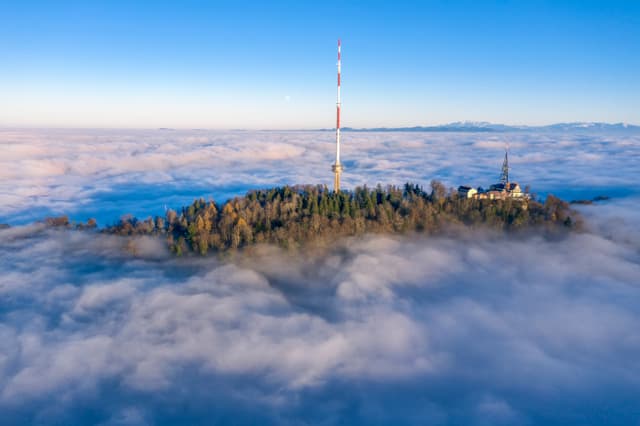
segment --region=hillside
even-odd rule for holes
[[[351,192],[344,191],[336,193],[322,186],[291,186],[251,191],[243,197],[236,197],[222,205],[200,199],[178,212],[169,209],[165,217],[152,217],[142,220],[128,216],[115,225],[105,228],[103,232],[121,235],[154,235],[165,238],[172,251],[178,255],[192,251],[204,255],[211,251],[221,251],[240,248],[259,243],[269,243],[287,247],[294,247],[312,241],[371,233],[412,233],[440,234],[451,228],[487,228],[515,232],[534,228],[547,232],[556,233],[580,227],[581,220],[577,213],[569,208],[569,204],[553,196],[548,196],[545,202],[507,200],[477,200],[460,198],[455,192],[447,191],[441,183],[433,181],[429,192],[416,185],[406,184],[402,187],[357,188]]]

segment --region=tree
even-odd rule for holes
[[[430,184],[431,188],[431,199],[439,201],[444,199],[446,195],[446,189],[445,185],[441,183],[442,182],[436,180],[432,180]]]
[[[173,210],[169,209],[168,211],[167,209],[166,216],[167,222],[169,225],[173,225],[176,223],[177,219],[177,213]]]

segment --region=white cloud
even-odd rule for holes
[[[99,234],[48,230],[37,224],[0,230],[0,409],[5,423],[128,424],[217,423],[256,424],[353,423],[420,424],[583,424],[599,418],[610,424],[636,424],[640,377],[639,303],[640,243],[636,181],[639,140],[637,136],[500,134],[345,133],[346,185],[415,182],[427,185],[433,176],[452,186],[463,181],[485,186],[497,177],[505,141],[512,147],[513,177],[536,190],[582,199],[603,193],[621,197],[581,209],[587,220],[588,232],[552,242],[532,235],[518,239],[489,234],[434,238],[369,237],[342,241],[333,253],[316,247],[296,254],[265,246],[223,261],[214,257],[173,259],[161,240],[146,237],[129,239]],[[70,213],[79,219],[102,214],[103,223],[129,211],[162,213],[164,204],[174,208],[202,195],[235,194],[249,188],[285,183],[329,182],[333,135],[329,132],[86,131],[0,131],[0,138],[7,150],[0,160],[0,222],[26,223],[50,213]]]
[[[2,239],[0,260],[2,309],[0,373],[0,405],[13,422],[27,406],[34,420],[46,416],[81,422],[87,406],[105,423],[136,419],[154,424],[181,404],[189,404],[185,414],[199,420],[210,418],[202,408],[212,403],[244,424],[260,411],[267,422],[302,421],[304,412],[315,419],[348,415],[338,406],[316,400],[333,400],[324,393],[340,394],[346,404],[361,404],[362,410],[348,413],[353,422],[369,423],[380,414],[399,423],[410,422],[411,413],[419,409],[435,423],[495,424],[538,423],[545,416],[564,418],[565,413],[601,415],[597,400],[624,411],[623,401],[635,398],[640,390],[640,340],[635,337],[640,321],[636,314],[640,297],[640,257],[636,241],[617,241],[617,235],[580,234],[555,242],[533,237],[515,240],[497,236],[470,236],[461,240],[445,238],[366,238],[345,241],[336,254],[320,251],[286,254],[272,248],[260,248],[251,257],[239,256],[231,263],[209,258],[180,259],[130,256],[125,239],[101,235],[32,230]],[[404,404],[406,411],[396,412],[391,404]],[[554,394],[555,404],[547,405],[549,396]],[[384,405],[384,415],[372,407]]]
[[[334,149],[332,132],[284,132],[179,130],[15,130],[0,130],[3,154],[0,160],[0,222],[27,223],[46,215],[67,213],[81,221],[93,216],[103,225],[116,220],[123,214],[163,214],[165,205],[175,208],[191,202],[195,197],[213,197],[219,201],[253,188],[296,183],[331,183],[330,165]],[[637,159],[640,155],[640,136],[634,134],[500,133],[360,133],[346,132],[343,136],[343,158],[347,166],[343,177],[345,186],[414,182],[427,186],[433,177],[451,186],[467,183],[486,187],[498,178],[505,145],[511,146],[512,177],[539,193],[553,192],[569,198],[591,197],[603,194],[618,196],[630,191],[636,194]]]

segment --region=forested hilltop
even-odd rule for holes
[[[407,184],[402,187],[357,188],[353,191],[333,192],[322,186],[288,186],[248,192],[244,197],[237,197],[221,205],[201,199],[177,212],[170,209],[165,216],[141,220],[131,217],[122,218],[118,224],[105,228],[103,232],[121,235],[155,235],[165,237],[171,250],[178,255],[191,251],[205,255],[211,250],[219,252],[243,247],[258,243],[269,243],[287,247],[294,247],[311,241],[370,233],[418,233],[438,234],[455,227],[485,227],[509,231],[523,230],[534,227],[551,233],[580,227],[581,220],[576,212],[570,209],[569,204],[551,195],[543,203],[533,200],[483,200],[462,198],[452,191],[448,193],[441,183],[433,181],[429,192],[417,185]]]

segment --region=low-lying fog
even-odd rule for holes
[[[322,183],[332,185],[333,178],[330,168],[334,154],[334,136],[332,132],[229,132],[198,130],[18,130],[0,129],[0,223],[26,224],[50,215],[68,214],[72,220],[83,221],[93,216],[101,226],[112,224],[127,212],[140,217],[164,214],[165,207],[175,209],[190,204],[196,197],[212,198],[219,202],[252,189],[288,184]],[[637,184],[640,167],[640,132],[632,131],[611,134],[576,130],[572,132],[551,133],[519,132],[493,133],[348,133],[343,134],[342,157],[345,167],[342,186],[349,188],[362,185],[418,183],[427,187],[433,178],[453,187],[463,184],[487,187],[498,179],[506,145],[510,146],[511,178],[541,195],[551,192],[566,199],[589,198],[600,195],[618,196],[640,195]]]
[[[2,424],[420,424],[439,425],[558,424],[637,424],[640,419],[640,204],[637,188],[638,138],[606,140],[572,137],[552,141],[550,136],[515,136],[511,142],[514,178],[540,192],[619,195],[608,202],[580,207],[590,230],[550,242],[534,235],[516,239],[494,234],[471,234],[457,239],[377,236],[341,241],[334,250],[304,250],[295,254],[268,247],[224,258],[172,258],[161,240],[141,237],[130,244],[123,238],[87,232],[47,230],[36,224],[0,230],[0,412]],[[136,208],[153,210],[156,203],[186,203],[196,196],[280,183],[329,181],[330,134],[255,134],[265,147],[247,142],[251,135],[236,133],[222,146],[198,137],[149,137],[149,132],[94,135],[91,143],[67,130],[39,136],[17,132],[2,159],[2,222],[27,223],[44,212],[68,212],[79,219],[98,210],[116,216]],[[463,180],[483,186],[497,178],[507,135],[465,135],[353,134],[346,156],[352,160],[345,177],[348,184],[415,181],[424,183],[436,176],[453,185]],[[374,153],[356,160],[354,154],[365,147]],[[178,141],[198,147],[183,154]],[[158,187],[158,193],[143,192],[148,187]]]

